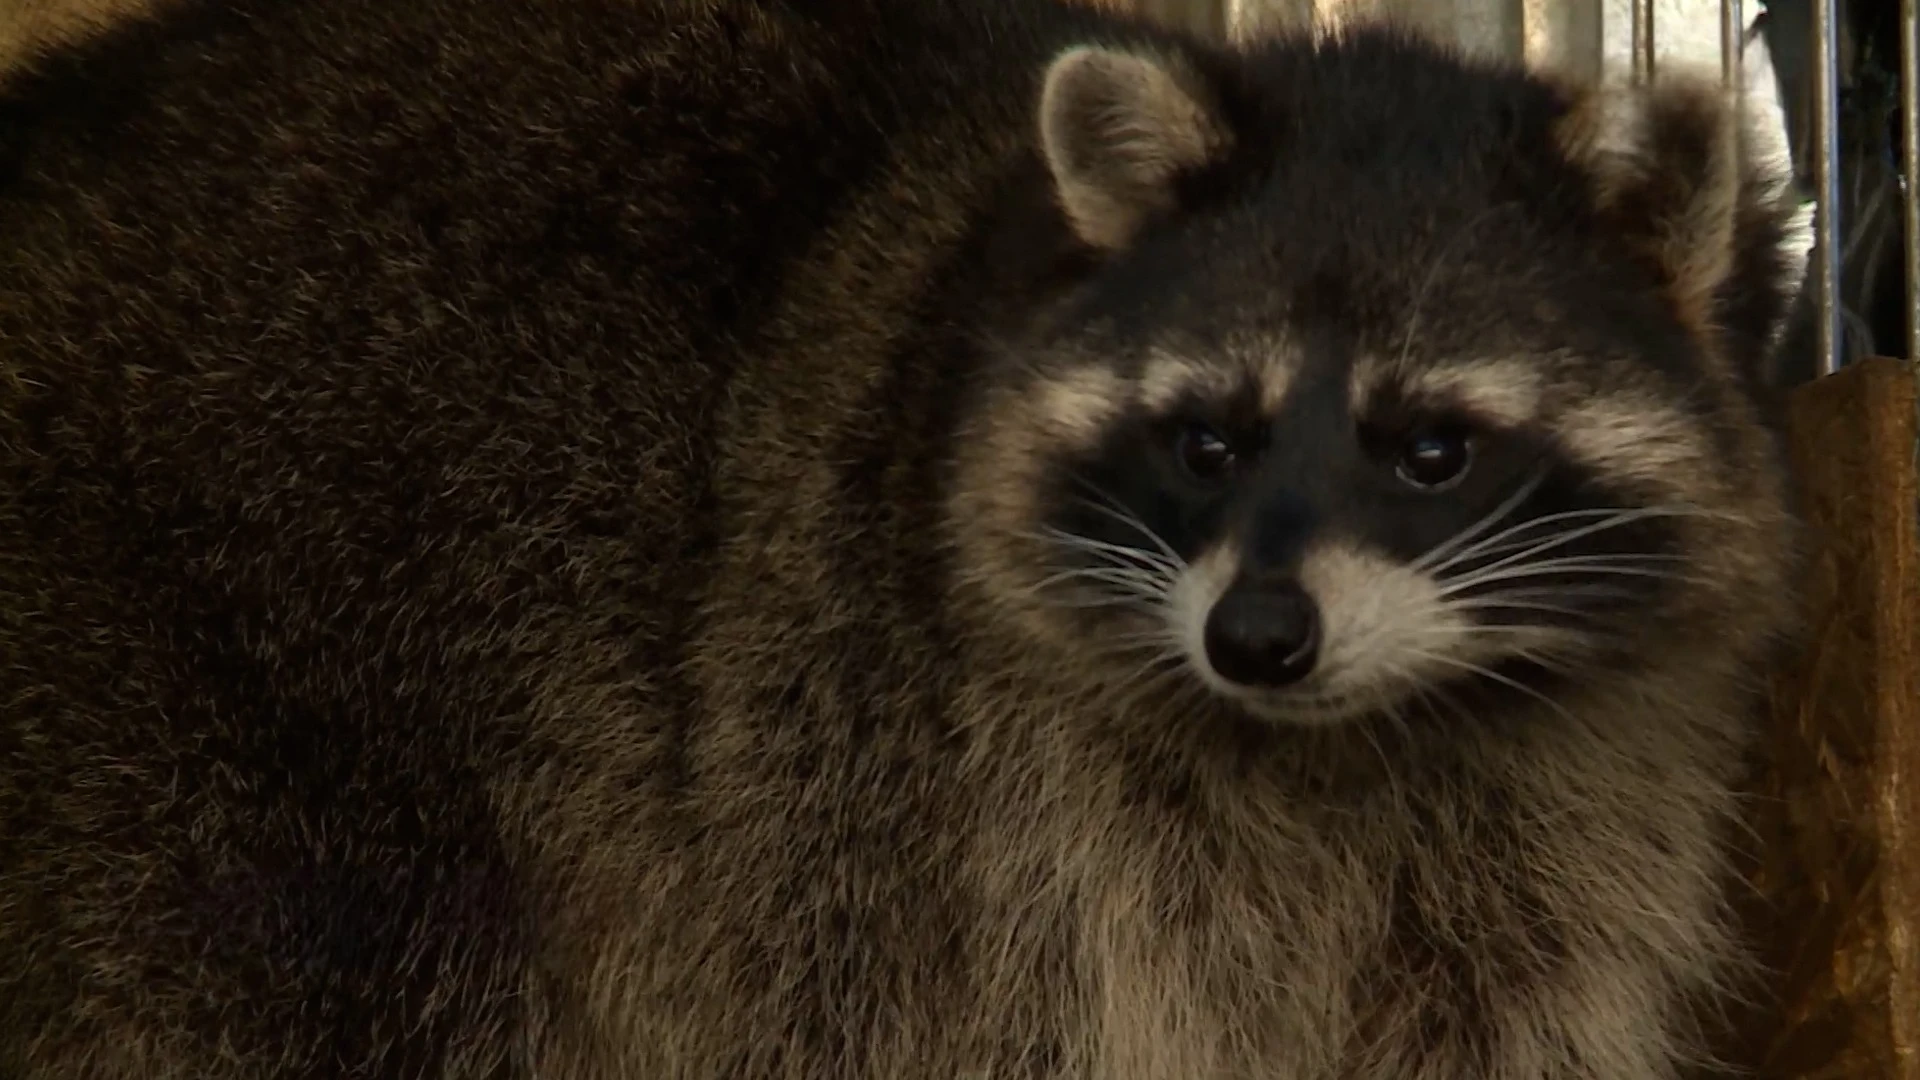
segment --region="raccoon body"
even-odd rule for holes
[[[42,65],[0,104],[0,1075],[37,1078],[492,1077],[790,1080],[1556,1080],[1671,1077],[1690,1049],[1684,1009],[1729,971],[1718,856],[1758,667],[1789,618],[1793,524],[1768,420],[1767,349],[1789,291],[1779,177],[1747,156],[1737,111],[1703,87],[1585,88],[1463,59],[1385,28],[1217,47],[1047,0],[222,1],[187,5]]]

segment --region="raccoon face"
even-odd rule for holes
[[[1714,669],[1761,642],[1783,619],[1791,532],[1773,441],[1760,419],[1760,363],[1789,294],[1782,183],[1744,157],[1737,116],[1708,84],[1668,82],[1650,89],[1566,89],[1515,73],[1477,69],[1403,38],[1365,33],[1340,42],[1268,47],[1230,61],[1079,48],[1054,60],[1040,105],[1039,138],[1065,225],[1099,258],[1082,282],[1000,348],[1007,364],[977,414],[954,509],[967,557],[994,603],[1071,670],[1119,693],[1193,692],[1274,721],[1317,724],[1420,707],[1467,712],[1482,695],[1548,699],[1566,682],[1609,680],[1682,661]]]

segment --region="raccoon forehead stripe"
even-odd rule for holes
[[[1137,400],[1150,412],[1163,412],[1176,406],[1182,397],[1196,390],[1212,394],[1225,392],[1224,381],[1218,373],[1199,363],[1169,351],[1156,349],[1149,356],[1141,371],[1137,391]]]
[[[1256,379],[1260,406],[1265,414],[1271,416],[1278,413],[1293,385],[1298,365],[1298,356],[1269,339],[1254,335],[1244,335],[1229,341],[1229,347],[1233,354]]]
[[[1696,485],[1709,453],[1698,422],[1672,406],[1645,395],[1612,395],[1575,404],[1555,420],[1555,428],[1565,449],[1573,457],[1608,476],[1667,487]]]
[[[1429,368],[1412,369],[1378,363],[1356,364],[1350,388],[1355,416],[1367,416],[1378,395],[1390,389],[1417,401],[1455,405],[1501,425],[1518,426],[1535,420],[1542,410],[1544,393],[1536,364],[1512,358],[1455,363]]]
[[[1153,413],[1164,413],[1178,406],[1185,399],[1192,397],[1216,401],[1225,399],[1244,389],[1252,377],[1252,370],[1246,366],[1225,358],[1208,361],[1192,358],[1170,350],[1156,348],[1149,355],[1140,373],[1136,395],[1141,406]]]
[[[1123,409],[1126,403],[1126,388],[1120,377],[1105,368],[1085,367],[1045,381],[1040,396],[1040,413],[1050,429],[1075,445],[1088,445],[1097,440],[1111,419]]]
[[[1163,348],[1153,349],[1143,367],[1138,381],[1137,400],[1147,411],[1159,413],[1175,408],[1185,397],[1194,396],[1210,399],[1224,399],[1251,388],[1255,391],[1260,409],[1269,416],[1277,412],[1293,382],[1293,370],[1269,343],[1258,341],[1229,341],[1225,352],[1208,361]]]

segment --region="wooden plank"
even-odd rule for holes
[[[1753,872],[1752,925],[1772,974],[1766,1000],[1729,1057],[1767,1080],[1920,1080],[1920,547],[1916,541],[1920,486],[1916,481],[1914,368],[1903,362],[1873,358],[1799,389],[1789,407],[1791,451],[1811,532],[1806,580],[1808,622],[1802,648],[1779,672],[1774,687],[1767,759],[1756,785],[1752,822],[1761,849]]]

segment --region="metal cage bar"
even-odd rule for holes
[[[1807,281],[1815,322],[1813,367],[1820,376],[1834,373],[1848,358],[1846,330],[1848,316],[1842,291],[1850,252],[1843,238],[1841,184],[1841,8],[1839,0],[1809,0],[1810,28],[1809,160],[1814,202],[1813,241]],[[1898,82],[1899,150],[1897,164],[1903,258],[1900,264],[1905,355],[1920,363],[1920,0],[1899,0]],[[1719,28],[1722,75],[1729,87],[1742,95],[1746,90],[1743,60],[1747,21],[1742,0],[1719,0]],[[1644,81],[1656,75],[1656,0],[1630,0],[1632,77]]]
[[[1631,0],[1631,53],[1633,74],[1636,79],[1644,81],[1652,78],[1655,66],[1654,0]]]
[[[1815,207],[1815,239],[1811,282],[1817,309],[1817,370],[1820,375],[1833,374],[1843,361],[1839,283],[1842,256],[1840,223],[1838,81],[1838,21],[1836,0],[1812,0],[1813,56],[1813,105],[1811,118]]]
[[[1722,73],[1727,84],[1738,92],[1744,85],[1742,62],[1744,50],[1745,25],[1742,0],[1721,0],[1720,11],[1720,37]]]
[[[1899,81],[1901,126],[1900,191],[1902,196],[1904,251],[1904,317],[1906,329],[1906,357],[1920,364],[1920,0],[1901,0],[1899,26]]]

